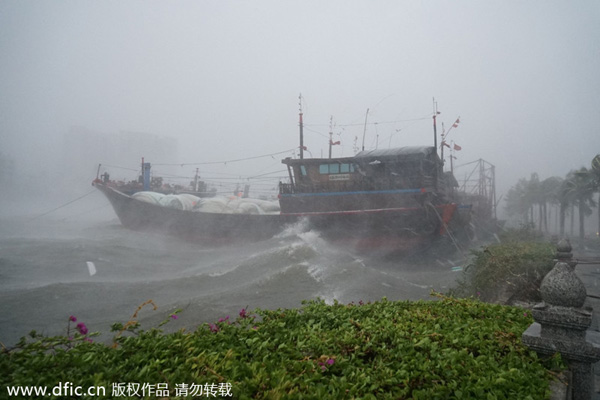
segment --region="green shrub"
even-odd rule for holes
[[[488,245],[479,250],[471,250],[472,260],[466,268],[456,288],[451,291],[452,295],[464,297],[476,296],[485,301],[494,301],[503,296],[506,300],[540,301],[539,287],[543,278],[554,266],[555,247],[549,243],[533,241],[524,242],[515,240],[515,236],[509,236],[511,240],[497,244]]]
[[[537,229],[533,223],[526,223],[521,225],[517,228],[507,228],[502,230],[499,234],[500,241],[504,243],[509,242],[539,242],[543,240],[543,234]]]
[[[113,385],[132,383],[160,384],[168,389],[170,397],[175,397],[182,384],[230,384],[234,399],[401,399],[405,398],[428,399],[466,398],[479,399],[542,399],[548,396],[549,374],[535,354],[522,345],[520,337],[532,320],[527,312],[519,308],[488,304],[470,299],[457,299],[438,295],[441,301],[393,302],[385,300],[369,304],[327,305],[322,301],[307,301],[301,309],[256,310],[253,316],[243,309],[234,322],[226,318],[214,324],[205,324],[193,332],[181,331],[166,335],[156,329],[135,332],[134,336],[118,335],[116,348],[83,340],[79,334],[72,340],[63,337],[23,339],[18,348],[0,353],[0,389],[4,397],[7,385],[42,385],[50,387],[68,381],[81,387],[102,386],[106,388],[106,396],[80,398],[118,398],[111,394]]]

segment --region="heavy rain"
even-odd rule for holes
[[[498,241],[501,230],[529,226],[548,239],[567,236],[581,256],[599,257],[598,186],[589,190],[584,204],[572,201],[562,209],[555,190],[568,181],[575,185],[600,151],[598,128],[600,100],[600,3],[593,1],[514,1],[492,2],[422,0],[411,2],[381,1],[151,1],[103,2],[8,0],[0,4],[0,342],[9,347],[33,329],[47,335],[62,335],[70,314],[86,321],[90,330],[103,332],[99,340],[110,341],[110,324],[127,320],[140,304],[152,298],[159,310],[144,312],[140,320],[148,327],[181,308],[181,317],[167,329],[195,328],[246,307],[273,309],[299,307],[303,300],[322,298],[329,304],[391,300],[429,300],[431,291],[446,293],[456,286],[469,262],[472,249]],[[369,190],[405,192],[418,187],[398,178],[409,164],[391,167],[401,148],[410,148],[421,157],[440,157],[439,171],[423,178],[436,180],[451,171],[458,191],[478,191],[488,200],[486,215],[495,221],[477,232],[477,220],[468,222],[468,244],[456,240],[388,253],[353,246],[397,239],[397,232],[381,230],[364,242],[362,229],[351,235],[351,244],[333,239],[326,229],[333,222],[311,220],[309,213],[347,213],[336,232],[354,230],[354,214],[367,206],[351,206]],[[161,219],[149,230],[123,217],[96,184],[107,182],[130,195],[141,188],[146,163],[152,192],[187,191],[196,195],[191,206],[221,217],[202,223],[221,232],[207,239],[205,230],[188,229],[193,218],[184,217],[171,225]],[[311,209],[303,198],[326,197],[318,184],[300,194],[303,177],[311,175],[311,159],[315,174],[326,174],[335,190],[354,195],[346,205],[338,194]],[[226,218],[243,212],[278,215],[280,199],[283,213],[295,214],[279,226]],[[450,212],[441,200],[428,205],[437,232],[445,230],[436,224]],[[589,293],[598,294],[598,265],[584,269]],[[386,184],[373,188],[369,180],[379,169],[386,171]],[[406,217],[410,236],[429,229]],[[227,241],[233,230],[255,240]],[[409,207],[382,202],[372,209]],[[301,200],[286,206],[285,199],[296,194]],[[326,159],[337,159],[334,173]]]

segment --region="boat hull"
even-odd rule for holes
[[[212,244],[227,244],[231,242],[253,242],[267,239],[282,231],[283,227],[287,224],[297,222],[297,217],[283,217],[279,215],[229,214],[194,212],[170,208],[137,200],[113,188],[97,183],[95,185],[108,199],[123,226],[133,230],[145,230],[158,231],[180,237],[190,241]]]
[[[93,184],[108,198],[123,226],[135,230],[145,230],[158,231],[183,238],[190,241],[214,245],[224,245],[234,242],[254,242],[268,239],[283,231],[287,225],[306,219],[309,228],[318,231],[323,238],[333,243],[349,246],[361,251],[372,250],[399,251],[413,249],[430,242],[467,222],[454,203],[428,208],[398,208],[331,212],[264,214],[229,214],[207,213],[174,209],[137,200],[115,189],[97,182]]]

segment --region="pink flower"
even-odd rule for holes
[[[171,318],[175,320],[179,318],[178,317],[176,314],[172,314],[171,317]]]
[[[335,360],[333,359],[328,359],[327,362],[328,365],[333,365],[335,362]]]
[[[219,332],[219,327],[215,324],[209,323],[209,328],[211,332]]]
[[[88,329],[84,323],[81,322],[76,325],[78,326],[76,326],[80,334],[85,335],[88,333]]]
[[[244,308],[240,310],[239,315],[239,316],[244,319],[249,317],[248,316],[247,312],[245,308]]]
[[[78,321],[76,320],[78,319],[74,316],[72,314],[69,318],[69,321],[74,322]]]

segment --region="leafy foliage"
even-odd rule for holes
[[[235,321],[225,318],[214,324],[205,324],[193,332],[181,331],[167,335],[156,329],[137,331],[135,336],[116,336],[117,348],[81,340],[72,347],[69,339],[60,337],[23,339],[19,348],[0,354],[0,390],[6,390],[6,385],[55,385],[66,380],[83,387],[105,386],[109,399],[112,385],[119,382],[167,383],[173,397],[176,384],[231,383],[234,398],[243,399],[325,399],[361,398],[365,399],[440,398],[539,399],[548,397],[549,374],[535,354],[522,345],[520,337],[532,320],[528,313],[519,308],[487,304],[471,299],[458,299],[437,295],[440,301],[394,302],[385,299],[369,304],[328,305],[319,300],[307,302],[299,309],[242,311]]]
[[[502,243],[483,246],[480,250],[472,250],[472,260],[466,269],[457,287],[451,293],[457,296],[476,296],[485,301],[494,301],[498,298],[500,290],[509,293],[504,296],[513,300],[540,301],[539,290],[542,279],[554,266],[555,247],[547,242],[539,242],[535,230],[530,226],[522,226],[521,228],[505,232],[502,236]]]

